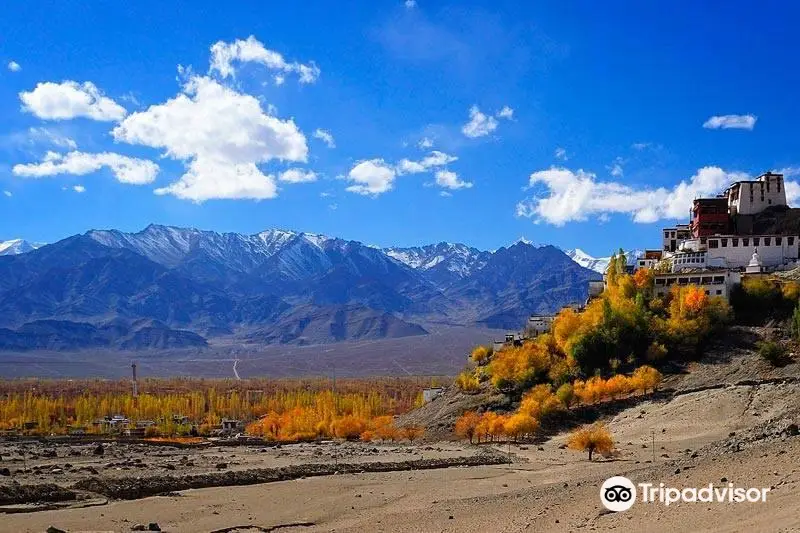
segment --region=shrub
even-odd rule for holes
[[[779,343],[774,341],[764,341],[759,344],[758,348],[758,352],[761,358],[773,365],[777,367],[786,365],[789,361],[785,347]]]
[[[560,400],[562,404],[568,407],[573,403],[575,397],[574,392],[573,386],[568,383],[564,383],[557,389],[556,393],[556,397]]]
[[[412,444],[415,439],[421,438],[424,434],[424,428],[420,426],[411,425],[400,428],[400,433],[401,437],[407,439]]]
[[[483,365],[486,364],[492,355],[492,347],[488,346],[482,346],[482,345],[474,348],[471,353],[471,357],[472,361],[479,365]]]
[[[456,379],[455,384],[462,392],[473,393],[480,391],[480,385],[479,381],[472,371],[469,370],[465,370],[460,373]]]

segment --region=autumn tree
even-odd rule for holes
[[[614,446],[613,440],[609,431],[601,423],[596,423],[592,425],[581,427],[570,435],[567,441],[567,448],[577,451],[584,451],[588,452],[590,462],[594,453],[597,452],[603,454],[610,453]]]
[[[508,417],[504,422],[504,433],[515,441],[521,436],[530,435],[534,433],[539,426],[539,422],[533,417],[522,412],[518,412]]]
[[[412,425],[408,425],[400,428],[400,433],[401,437],[406,439],[412,444],[415,439],[419,439],[423,436],[425,431],[422,426]]]
[[[455,434],[463,438],[467,438],[472,445],[473,440],[477,433],[477,429],[482,417],[474,411],[467,411],[455,422]]]

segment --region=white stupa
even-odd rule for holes
[[[757,273],[761,273],[763,270],[763,264],[758,253],[756,248],[748,265],[746,268],[746,273],[750,274]]]

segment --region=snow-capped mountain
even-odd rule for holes
[[[0,256],[7,255],[17,255],[35,250],[45,245],[45,243],[32,242],[21,239],[14,239],[6,241],[0,241]]]
[[[491,254],[465,245],[441,242],[441,243],[416,247],[398,247],[383,249],[384,253],[390,257],[416,270],[442,275],[446,273],[455,278],[463,278],[470,275],[485,266]]]
[[[205,346],[206,339],[231,334],[238,342],[313,343],[426,334],[425,323],[516,328],[532,313],[549,312],[586,297],[587,281],[598,277],[553,246],[535,246],[523,240],[489,253],[462,244],[442,243],[418,247],[381,249],[358,242],[316,234],[274,229],[254,234],[222,233],[186,228],[152,225],[134,234],[115,230],[94,230],[0,261],[0,327],[8,331],[0,339],[0,349],[66,349],[101,346],[148,347]]]
[[[611,256],[598,258],[593,257],[580,249],[577,248],[572,250],[566,250],[565,253],[574,261],[580,265],[591,270],[604,274],[607,269]],[[641,250],[630,250],[625,252],[628,265],[634,265],[637,259],[645,253]]]

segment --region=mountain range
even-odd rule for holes
[[[314,344],[340,341],[425,335],[432,325],[474,326],[518,330],[530,314],[550,312],[586,297],[587,281],[600,277],[593,271],[582,267],[555,246],[535,246],[522,241],[489,253],[461,244],[442,243],[418,247],[382,249],[357,242],[316,234],[274,229],[251,235],[152,225],[135,234],[112,230],[95,230],[21,253],[0,256],[0,350],[107,348],[118,349],[202,347],[220,340],[265,344]]]
[[[566,255],[570,257],[574,261],[584,267],[602,274],[606,272],[611,256],[597,258],[593,257],[579,248],[565,251]],[[640,250],[629,250],[625,251],[626,259],[628,265],[635,265],[636,260],[640,257],[644,255],[644,251]]]

